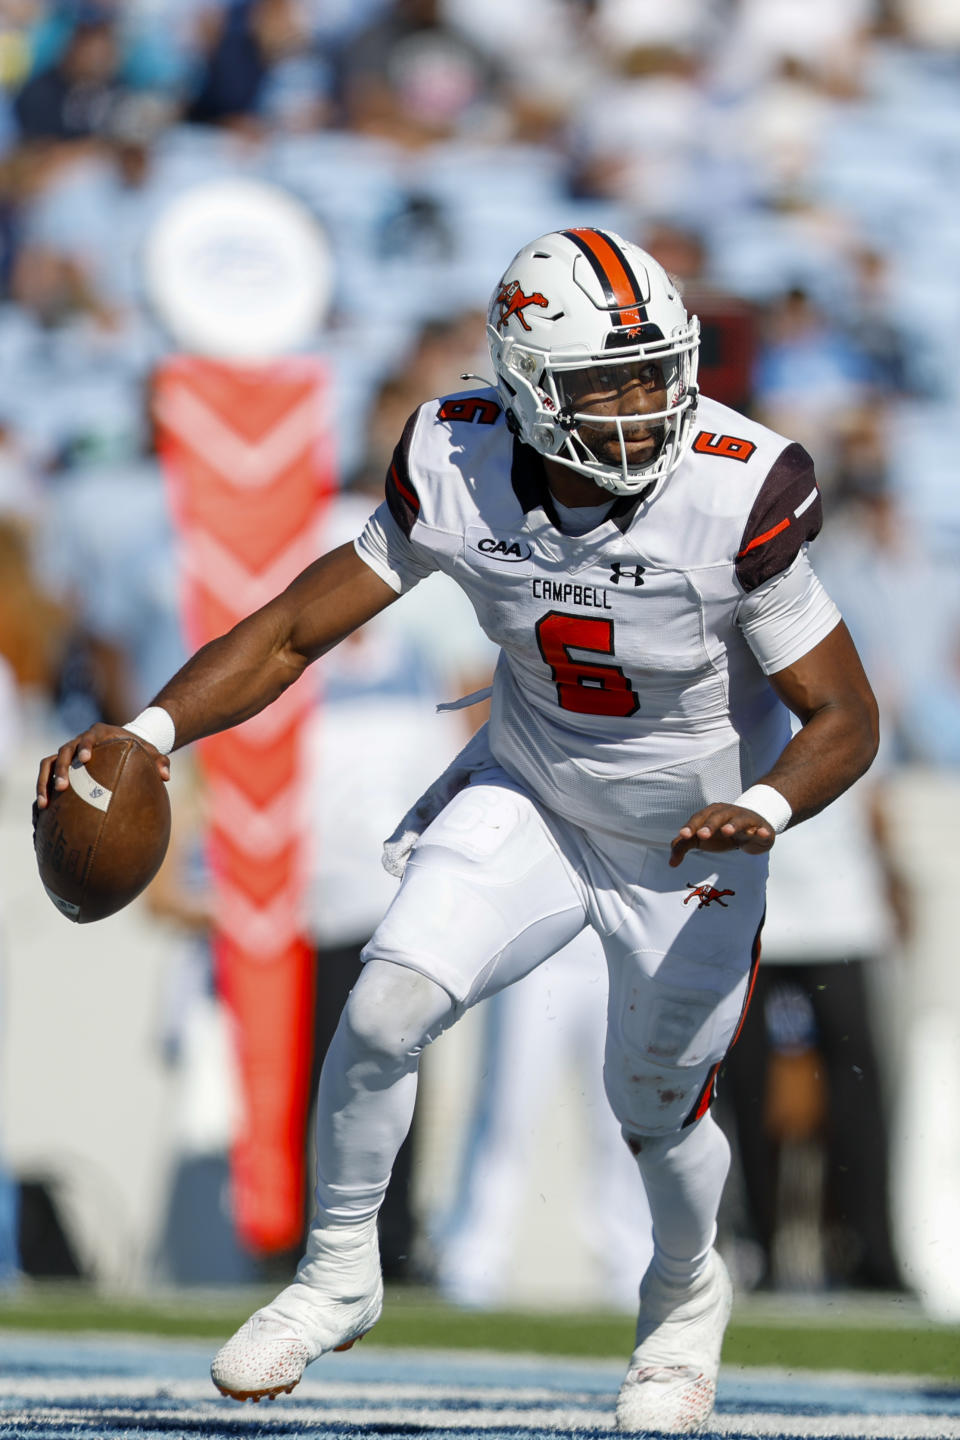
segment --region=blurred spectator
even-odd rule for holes
[[[17,181],[18,159],[16,155],[3,155],[2,133],[0,136],[0,302],[8,295],[18,235],[19,225]]]
[[[257,1279],[256,1264],[238,1240],[231,1204],[230,1151],[241,1124],[241,1088],[230,1016],[216,992],[211,944],[212,904],[205,850],[206,804],[202,773],[194,755],[187,751],[176,755],[171,776],[173,825],[170,845],[161,870],[146,892],[146,904],[165,932],[168,948],[158,1028],[161,1049],[175,1086],[172,1126],[175,1153],[157,1260],[164,1281],[181,1285],[252,1283]]]
[[[40,246],[24,246],[19,252],[11,284],[11,296],[44,329],[56,329],[78,319],[87,319],[97,327],[110,328],[116,318],[91,281],[91,277],[80,263],[74,258]]]
[[[339,55],[360,32],[393,6],[393,0],[301,0],[314,39],[328,52]]]
[[[936,560],[925,552],[889,486],[885,431],[877,416],[863,411],[844,435],[836,481],[837,497],[845,501],[818,542],[817,568],[851,630],[878,698],[884,723],[884,741],[890,762],[951,766],[960,765],[960,577],[953,563]]]
[[[0,91],[17,89],[27,77],[31,63],[31,49],[29,35],[29,28],[40,8],[39,0],[7,0],[0,8]]]
[[[485,316],[484,312],[465,309],[453,315],[428,321],[421,330],[407,362],[395,372],[398,378],[402,378],[411,402],[408,414],[423,401],[425,395],[440,395],[467,387],[461,378],[464,372],[475,366],[489,368],[484,330]]]
[[[80,465],[64,471],[57,480],[57,503],[44,535],[44,571],[55,584],[72,620],[71,669],[61,676],[61,706],[118,724],[140,710],[187,658],[179,620],[177,550],[161,467],[151,453]]]
[[[742,95],[734,113],[734,123],[725,130],[740,160],[750,174],[752,188],[770,200],[807,194],[813,169],[836,124],[838,99],[829,89],[822,75],[798,58],[783,58],[774,71]]]
[[[716,36],[716,23],[720,19],[716,0],[676,0],[668,9],[656,0],[596,0],[590,7],[593,11],[593,27],[601,49],[608,55],[636,49],[676,48],[686,52],[704,49]]]
[[[0,415],[0,515],[7,519],[20,520],[28,530],[39,520],[44,499],[42,487],[36,466],[31,463],[21,438],[11,420]]]
[[[960,11],[953,0],[892,0],[892,9],[905,35],[913,44],[952,51],[960,50]]]
[[[41,703],[49,695],[61,659],[66,628],[65,616],[40,586],[32,558],[29,531],[18,505],[10,513],[4,503],[0,512],[0,785],[5,790],[20,748],[27,706]],[[0,1150],[0,1292],[16,1284],[20,1277],[20,1187]],[[11,1022],[6,979],[9,946],[14,933],[7,930],[6,895],[0,891],[0,1045],[5,1051]]]
[[[54,63],[30,77],[16,96],[13,108],[23,141],[68,141],[85,139],[102,134],[122,90],[119,74],[120,62],[115,19],[110,8],[89,3],[80,7],[62,53]]]
[[[135,307],[143,301],[142,255],[150,230],[172,190],[157,173],[155,144],[170,120],[170,108],[160,97],[143,94],[128,94],[115,104],[96,152],[81,155],[46,176],[44,184],[21,208],[20,242],[23,268],[34,265],[38,255],[76,277],[76,287],[109,325],[135,319]],[[19,297],[26,299],[22,269],[15,289]]]
[[[584,197],[616,200],[631,206],[681,212],[696,189],[704,134],[709,128],[707,96],[701,84],[701,62],[697,51],[671,38],[650,44],[642,22],[635,33],[621,34],[604,54],[603,104],[597,104],[596,93],[588,93],[572,117],[569,138],[575,193]]]
[[[841,315],[848,338],[867,362],[873,386],[890,397],[919,390],[920,376],[911,367],[911,350],[916,349],[898,314],[894,283],[887,257],[872,245],[866,244],[856,249],[852,258],[853,282],[845,297]]]
[[[802,287],[793,287],[768,310],[754,378],[757,418],[778,432],[795,436],[813,455],[818,465],[830,464],[838,440],[837,429],[846,411],[864,400],[872,377],[866,359]]]
[[[204,34],[216,23],[223,0],[124,0],[118,7],[118,19],[123,46],[123,77],[133,89],[176,100],[188,91],[198,69]]]
[[[403,191],[396,207],[388,209],[379,224],[376,242],[378,255],[384,259],[401,263],[438,261],[449,262],[455,255],[456,244],[451,219],[442,200],[422,190],[412,188]]]
[[[591,28],[595,10],[594,0],[526,0],[521,6],[513,0],[489,0],[481,7],[468,0],[443,0],[443,13],[449,25],[467,37],[501,69],[510,97],[514,134],[519,140],[557,143],[571,111],[586,100],[604,76]]]
[[[703,232],[670,219],[650,216],[640,223],[638,240],[682,286],[685,302],[693,295],[698,296],[710,286],[708,274],[708,246]]]
[[[712,282],[708,274],[707,248],[703,235],[695,230],[665,221],[652,221],[641,230],[640,242],[679,283],[688,312],[698,316],[702,328],[697,383],[704,394],[738,410],[751,412],[753,400],[753,380],[758,340],[758,318],[756,307]]]
[[[476,366],[481,373],[489,365],[484,338],[485,316],[480,312],[464,311],[448,318],[430,321],[423,325],[401,362],[384,379],[369,406],[364,425],[364,450],[359,469],[351,478],[354,488],[362,489],[378,503],[394,448],[408,418],[426,396],[441,395],[465,388],[460,375]]]
[[[19,519],[7,517],[0,519],[0,653],[7,662],[19,687],[48,697],[53,691],[65,654],[68,629],[67,611],[50,596],[41,584],[33,558],[28,535]]]
[[[753,85],[766,74],[777,70],[783,60],[794,60],[843,86],[858,74],[866,40],[878,15],[878,0],[733,0],[733,23],[725,28],[725,50],[731,70],[742,86]]]
[[[225,7],[206,57],[204,70],[187,112],[187,119],[196,123],[223,125],[258,133],[274,130],[309,130],[321,126],[328,117],[327,98],[330,80],[320,56],[311,46],[310,36],[297,0],[236,0]]]
[[[102,366],[134,376],[143,366],[151,343],[149,319],[142,303],[142,252],[148,230],[161,205],[161,187],[155,184],[152,164],[154,142],[169,118],[169,106],[155,97],[117,94],[95,144],[58,145],[53,152],[28,146],[7,160],[14,208],[9,235],[9,306],[0,312],[0,349],[6,337],[16,350],[2,380],[17,400],[20,423],[29,431],[33,415],[21,398],[40,370],[47,416],[71,407],[71,393],[89,385]],[[57,427],[42,425],[50,433]]]
[[[440,0],[397,0],[390,10],[355,37],[344,57],[341,75],[342,104],[347,125],[354,131],[414,147],[453,138],[508,139],[512,129],[505,102],[500,67],[476,44],[444,19]]]
[[[876,986],[871,969],[888,961],[894,947],[908,938],[909,910],[903,878],[891,853],[882,790],[869,776],[818,816],[778,838],[771,864],[761,961],[744,1030],[725,1063],[722,1094],[732,1109],[749,1219],[759,1252],[756,1284],[766,1288],[834,1287],[899,1290],[904,1284],[890,1237],[887,1075],[882,1074],[875,1031]],[[823,1179],[798,1193],[790,1152],[809,1172]]]
[[[0,1153],[0,1293],[16,1284],[20,1277],[19,1231],[19,1187]],[[21,726],[20,697],[15,674],[0,645],[0,771],[0,783],[5,782],[7,770],[19,747]],[[5,1049],[6,1032],[10,1023],[7,1000],[6,979],[7,948],[6,919],[0,902],[0,1045]],[[0,577],[6,578],[4,568],[0,564]]]

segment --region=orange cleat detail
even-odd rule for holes
[[[363,1331],[362,1333],[354,1337],[348,1341],[340,1345],[333,1347],[334,1353],[341,1353],[349,1350],[357,1343],[364,1338],[368,1331]]]
[[[225,1398],[229,1398],[241,1403],[248,1401],[259,1403],[261,1399],[276,1400],[281,1393],[290,1394],[295,1388],[293,1384],[286,1386],[279,1386],[271,1390],[247,1391],[236,1391],[228,1389],[214,1381],[217,1389]]]

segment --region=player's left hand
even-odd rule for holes
[[[669,864],[673,867],[678,866],[689,851],[696,848],[710,853],[740,849],[752,854],[764,853],[772,848],[777,835],[767,821],[754,811],[728,803],[711,805],[696,813],[681,829],[671,842],[671,854]]]

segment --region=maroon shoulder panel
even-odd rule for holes
[[[822,524],[822,504],[811,457],[800,444],[791,442],[779,456],[768,473],[752,507],[742,538],[735,565],[737,578],[745,591],[751,591],[789,567],[804,544],[818,534]]]
[[[386,500],[392,516],[408,539],[420,511],[420,500],[409,474],[409,454],[417,418],[419,411],[415,411],[408,419],[395,450],[387,473],[385,487]]]

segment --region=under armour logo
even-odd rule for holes
[[[625,568],[621,561],[613,561],[611,565],[611,582],[618,585],[622,579],[631,579],[635,587],[643,584],[644,567],[640,565]]]
[[[713,901],[719,904],[724,908],[728,908],[725,901],[722,897],[735,895],[735,891],[728,889],[720,891],[708,884],[694,885],[689,882],[685,882],[691,892],[683,899],[684,906],[693,898],[698,898],[698,909],[707,908]]]

